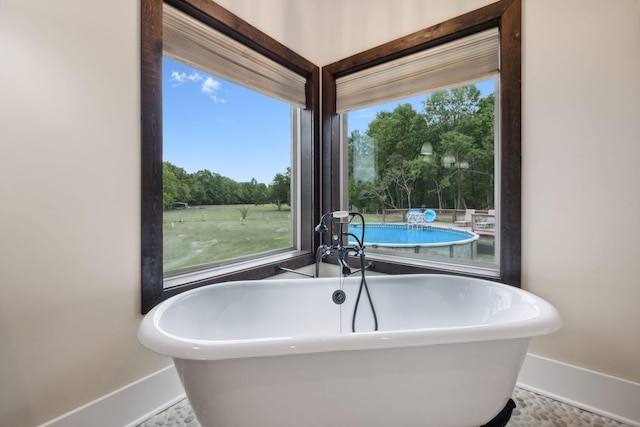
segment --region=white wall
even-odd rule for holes
[[[0,0],[0,16],[0,236],[0,419],[3,425],[35,426],[167,366],[170,362],[141,348],[135,337],[139,316],[140,292],[139,1],[88,2],[84,0]],[[523,285],[558,306],[567,323],[560,333],[533,341],[531,351],[542,356],[639,382],[640,338],[640,226],[640,166],[640,8],[637,0],[534,0],[524,0],[523,141]],[[224,5],[320,66],[491,2],[484,0],[445,2],[438,0],[320,0],[219,0]]]
[[[431,0],[318,0],[314,1],[304,0],[217,0],[219,4],[317,65],[323,66],[376,46],[494,2],[496,0],[457,0],[453,1]]]
[[[0,307],[0,424],[4,426],[35,426],[167,366],[171,361],[148,352],[137,343],[136,328],[140,320],[140,235],[139,2],[124,0],[102,2],[79,0],[4,0],[0,1]]]
[[[640,383],[640,44],[640,7],[636,0],[607,1],[559,1],[525,1],[524,14],[523,139],[523,286],[553,301],[565,318],[565,326],[559,333],[534,341],[531,352]]]

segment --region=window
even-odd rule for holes
[[[450,225],[464,225],[483,239],[470,243],[468,251],[457,253],[451,245],[444,254],[432,248],[402,247],[398,245],[369,245],[366,252],[375,262],[376,270],[390,273],[444,271],[490,277],[518,286],[520,279],[520,1],[504,0],[327,66],[323,70],[323,153],[328,162],[323,163],[323,211],[352,208],[370,213],[374,222],[401,222],[395,227],[412,230],[431,226],[409,218],[409,210],[417,209],[420,214],[411,218],[421,218],[429,208]],[[453,112],[465,114],[469,122],[478,122],[482,115],[482,124],[459,126],[454,123]],[[373,112],[378,113],[363,122],[360,117]],[[331,186],[339,178],[340,186]]]
[[[365,240],[368,244],[368,254],[384,253],[422,260],[437,257],[441,261],[474,265],[488,272],[498,268],[499,234],[496,224],[495,146],[499,146],[495,131],[495,95],[496,79],[488,79],[382,104],[364,107],[343,113],[343,139],[346,143],[348,189],[346,203],[349,209],[364,213],[368,224]]]
[[[446,272],[491,277],[516,286],[520,285],[521,225],[520,164],[521,104],[520,84],[521,66],[521,0],[501,0],[482,8],[322,68],[322,113],[319,109],[320,71],[317,67],[214,3],[191,0],[142,0],[141,46],[142,188],[142,309],[143,313],[165,298],[194,287],[230,280],[262,278],[276,274],[278,265],[294,268],[312,264],[319,239],[314,230],[322,213],[346,208],[350,203],[359,208],[369,209],[362,200],[356,200],[357,187],[349,188],[349,183],[373,181],[381,174],[371,167],[381,160],[365,128],[360,131],[360,137],[349,130],[357,111],[391,102],[412,106],[416,95],[422,97],[412,109],[421,115],[420,103],[443,89],[459,90],[495,79],[494,107],[495,119],[493,192],[487,183],[482,183],[486,201],[479,214],[495,218],[495,258],[486,264],[393,253],[389,251],[367,251],[377,271],[389,273]],[[259,249],[212,263],[196,261],[166,281],[163,276],[163,225],[165,204],[174,207],[171,213],[179,215],[172,222],[180,221],[180,214],[196,212],[182,195],[163,200],[163,166],[163,129],[163,55],[182,65],[235,85],[249,87],[257,94],[287,103],[290,107],[292,207],[289,240],[281,248]],[[462,51],[470,46],[464,42],[475,38],[492,52],[499,52],[498,70],[484,68],[485,62],[474,62],[472,67],[458,67],[452,72],[430,74],[424,79],[410,80],[409,88],[390,94],[385,91],[392,86],[383,84],[384,91],[371,96],[371,85],[360,86],[365,91],[348,91],[350,78],[393,63],[397,60],[421,59],[452,44],[460,43]],[[454,184],[437,208],[459,211],[466,207],[479,207],[476,191],[473,201],[463,186],[472,182],[470,175],[487,171],[490,165],[480,167],[478,157],[472,157],[454,143],[456,134],[425,142],[412,160],[423,160],[432,155],[433,169]],[[218,55],[226,49],[239,54],[236,58],[276,63],[276,68],[247,66],[234,68],[234,61]],[[400,209],[414,207],[414,200],[422,208],[435,208],[433,199],[420,200],[414,189],[406,187]],[[202,36],[207,40],[210,29],[224,36],[215,40],[227,40],[213,50],[203,49]],[[163,13],[174,9],[179,12],[174,26],[163,20]],[[254,69],[261,69],[272,77],[241,74]],[[393,114],[397,105],[385,110],[384,115]],[[199,43],[189,45],[184,42],[195,38]],[[476,70],[470,75],[463,73],[469,69]],[[464,62],[468,55],[457,55]],[[322,128],[322,147],[318,142]],[[489,46],[497,42],[498,50]],[[166,161],[173,159],[168,151]]]
[[[313,172],[318,170],[315,140],[317,135],[318,68],[213,3],[182,1],[143,0],[142,5],[142,300],[143,313],[165,298],[190,288],[226,280],[267,277],[276,273],[278,265],[294,268],[312,263],[314,244],[313,223],[317,215],[312,212],[317,191]],[[221,124],[224,119],[237,121],[232,125]],[[197,118],[204,109],[209,118]],[[233,117],[226,113],[235,108]]]
[[[299,176],[292,161],[298,142],[298,107],[228,81],[165,56],[163,62],[163,265],[166,288],[189,279],[189,273],[207,266],[213,268],[228,263],[278,250],[290,250],[296,246],[296,219],[298,212],[291,202],[296,198],[297,181],[290,178]]]

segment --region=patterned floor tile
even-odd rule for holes
[[[595,427],[622,427],[626,425],[548,398],[520,388],[516,388],[513,395],[516,406],[507,427],[580,427],[584,426]],[[152,418],[139,425],[139,427],[201,427],[194,414],[189,402],[185,399]]]

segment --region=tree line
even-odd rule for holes
[[[384,111],[378,113],[363,135],[358,130],[351,133],[348,140],[349,162],[349,199],[352,209],[368,212],[374,212],[384,208],[405,208],[422,207],[463,209],[467,208],[494,209],[494,93],[482,98],[480,90],[472,84],[430,94],[422,103],[423,112],[416,111],[411,104],[400,104],[392,112]]]
[[[173,207],[178,203],[186,203],[190,205],[203,205],[266,204],[271,203],[280,211],[285,204],[290,204],[291,169],[287,168],[286,173],[277,173],[270,184],[258,183],[255,178],[248,182],[239,182],[206,169],[192,173],[188,173],[182,168],[172,164],[167,161],[163,161],[163,203],[166,209]]]

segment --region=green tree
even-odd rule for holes
[[[214,181],[214,174],[207,169],[198,171],[193,174],[193,186],[192,191],[194,198],[194,204],[199,205],[204,205],[215,204],[214,194],[215,190]]]
[[[187,203],[191,205],[247,204],[263,204],[270,201],[271,193],[266,184],[258,183],[255,178],[248,182],[238,182],[232,179],[210,171],[206,169],[190,174],[183,169],[165,161],[163,165],[163,203],[167,208],[178,202]],[[278,183],[284,179],[288,179],[290,184],[290,170],[287,176],[281,174],[277,179]],[[289,194],[282,199],[285,203],[289,203],[290,197]]]
[[[482,98],[480,91],[472,84],[430,94],[423,100],[423,112],[417,113],[410,104],[400,104],[392,111],[381,111],[369,125],[365,135],[353,131],[349,139],[349,185],[350,203],[373,210],[385,207],[405,208],[419,206],[429,206],[463,208],[468,205],[477,208],[493,208],[494,180],[494,94]],[[425,142],[431,144],[431,155],[427,156],[420,153]],[[373,177],[363,174],[363,170],[374,170]],[[367,156],[370,151],[375,154]]]
[[[163,162],[163,173],[162,177],[163,183],[163,205],[167,208],[171,207],[176,201],[177,197],[177,192],[178,182],[169,162]]]
[[[249,207],[245,206],[238,209],[240,210],[241,218],[241,224],[244,225],[245,225],[245,221],[249,211]]]
[[[163,202],[166,207],[171,207],[175,202],[192,203],[191,190],[191,177],[184,169],[174,165],[166,161],[163,164]]]
[[[291,192],[291,169],[289,166],[285,174],[277,173],[274,177],[269,189],[270,202],[276,206],[278,211],[282,211],[282,204],[290,204]]]
[[[371,122],[366,134],[375,141],[376,164],[379,180],[376,181],[379,187],[377,193],[385,196],[380,198],[386,206],[398,208],[412,207],[412,195],[417,181],[420,177],[418,172],[422,169],[414,161],[419,155],[422,146],[426,139],[427,127],[423,116],[413,109],[412,104],[400,104],[391,112],[382,112],[378,114],[375,120]]]
[[[473,138],[457,131],[449,131],[442,134],[440,142],[441,148],[444,153],[443,158],[443,166],[447,170],[442,178],[443,183],[449,184],[452,177],[455,181],[455,190],[454,209],[465,209],[466,205],[463,193],[468,195],[469,191],[463,191],[463,187],[469,181],[465,181],[465,173],[473,164],[475,152],[473,148],[474,143]],[[469,190],[466,186],[464,190]]]
[[[460,210],[468,205],[477,208],[491,208],[493,204],[494,182],[494,109],[495,99],[492,93],[483,99],[479,90],[473,85],[466,85],[449,90],[433,93],[423,102],[425,120],[427,124],[427,138],[433,145],[433,167],[429,171],[430,188],[428,192],[437,194],[439,208],[452,207]]]
[[[269,191],[267,185],[263,183],[257,183],[251,187],[251,202],[255,205],[266,204],[269,200]]]

